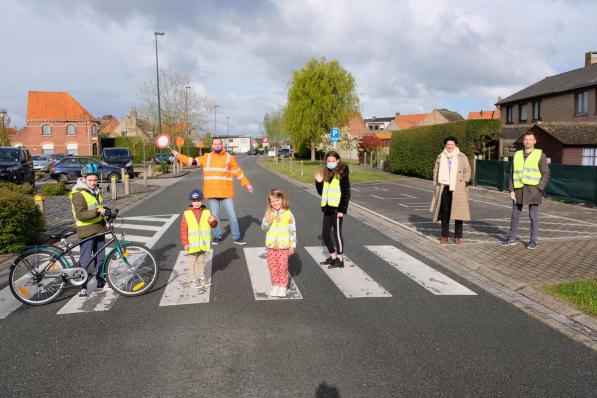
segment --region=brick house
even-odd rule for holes
[[[416,126],[426,126],[431,125],[442,124],[451,122],[464,120],[462,116],[457,112],[446,110],[448,109],[435,109],[424,117]]]
[[[26,126],[12,137],[12,146],[26,146],[32,154],[68,153],[81,156],[97,155],[99,151],[99,121],[71,96],[65,92],[52,92],[30,91],[28,95],[28,102],[26,120]]]

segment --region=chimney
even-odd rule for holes
[[[397,118],[400,114],[400,112],[396,112],[395,115]]]
[[[597,51],[590,51],[585,53],[585,67],[588,67],[594,64],[597,64]]]

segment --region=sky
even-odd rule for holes
[[[155,31],[166,32],[159,39],[159,67],[185,72],[191,77],[193,89],[217,102],[217,126],[219,134],[225,133],[227,116],[229,134],[261,136],[263,115],[284,105],[291,76],[312,58],[336,59],[356,80],[362,117],[367,118],[429,112],[437,107],[456,110],[465,118],[469,111],[491,110],[499,95],[505,97],[547,76],[582,67],[586,51],[597,50],[597,1],[581,0],[476,1],[472,0],[359,0],[254,0],[183,0],[0,0],[0,27],[2,60],[0,68],[0,108],[8,109],[14,126],[24,127],[28,91],[67,91],[95,116],[111,114],[121,119],[135,106],[139,106],[138,89],[145,82],[155,79]],[[212,121],[206,128],[213,134],[214,125]]]

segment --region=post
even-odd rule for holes
[[[291,174],[293,171],[293,158],[290,159],[289,168]]]
[[[473,164],[473,186],[476,186],[477,184],[477,177],[476,173],[477,165],[477,155],[474,155]]]
[[[156,69],[157,91],[158,125],[158,133],[160,136],[162,132],[161,111],[160,97],[159,74],[158,50],[158,35],[163,36],[165,32],[154,32],[155,37],[156,59]],[[159,152],[161,158],[162,150],[160,147]],[[162,162],[162,173],[164,170]]]
[[[124,175],[124,195],[126,196],[130,195],[130,181],[128,173]]]
[[[35,195],[34,199],[35,203],[39,209],[41,214],[42,224],[45,230],[46,224],[46,216],[44,203],[45,199],[46,198],[42,195],[37,194],[39,195]]]
[[[305,176],[304,175],[304,162],[302,159],[300,162],[300,169],[301,177]]]
[[[143,172],[144,178],[143,176],[144,182],[144,187],[147,188],[148,167],[144,167],[144,174]],[[151,168],[151,166],[149,166],[149,171]]]
[[[152,177],[152,167],[151,162],[146,168],[147,173],[147,177]]]
[[[117,178],[116,176],[112,176],[111,179],[110,192],[111,190],[111,199],[113,200],[117,200],[117,185],[116,180],[117,182]]]
[[[127,174],[129,173],[127,173],[125,168],[121,168],[121,180],[124,181],[125,175]]]

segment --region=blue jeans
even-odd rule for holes
[[[231,198],[224,198],[222,199],[214,198],[209,199],[209,204],[210,210],[213,216],[217,219],[218,223],[217,227],[213,229],[213,237],[216,239],[221,239],[222,235],[221,231],[219,213],[220,207],[223,207],[227,214],[229,219],[229,223],[231,231],[232,236],[234,240],[240,240],[240,231],[238,221],[235,213],[233,199]]]
[[[97,284],[98,287],[102,287],[105,283],[103,275],[99,275],[99,270],[104,260],[105,254],[105,250],[97,251],[103,247],[105,241],[104,236],[99,236],[94,238],[89,239],[80,245],[80,251],[79,266],[84,267],[91,258],[93,253],[98,253],[94,260],[94,268],[93,272],[96,274]],[[82,286],[82,288],[86,288],[91,275],[90,275],[88,279]]]

